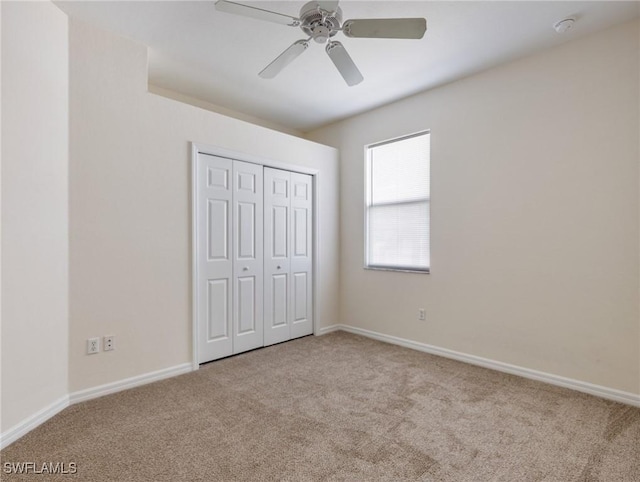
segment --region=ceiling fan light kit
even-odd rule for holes
[[[215,5],[218,11],[300,28],[309,37],[295,42],[259,73],[260,77],[267,79],[273,78],[308,48],[312,39],[315,43],[326,44],[325,50],[348,86],[358,85],[364,78],[341,42],[330,40],[340,31],[346,36],[352,38],[415,39],[421,39],[426,31],[426,20],[422,18],[360,19],[352,19],[342,22],[342,11],[336,0],[307,2],[301,9],[299,18],[226,0],[218,0]]]

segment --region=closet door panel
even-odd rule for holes
[[[234,248],[233,271],[234,281],[233,338],[233,353],[238,353],[263,346],[263,200],[263,166],[233,160],[233,218]]]
[[[313,249],[312,227],[313,205],[312,198],[313,190],[312,176],[295,173],[291,173],[291,222],[292,226],[290,233],[292,250],[291,257],[291,267],[290,271],[292,280],[290,288],[290,310],[291,338],[307,335],[313,332],[312,247]]]
[[[270,168],[264,168],[264,209],[265,229],[264,236],[265,258],[265,295],[264,304],[265,346],[284,341],[290,339],[290,305],[289,300],[290,294],[290,212],[291,172]]]
[[[196,277],[198,330],[198,362],[202,363],[233,354],[232,323],[232,288],[233,262],[231,253],[232,243],[231,217],[232,195],[231,181],[232,177],[232,161],[207,154],[199,154],[197,167],[198,171],[197,202],[196,213],[199,229],[196,233],[197,279]]]
[[[271,276],[271,294],[270,298],[271,304],[271,326],[276,328],[281,327],[287,324],[288,277],[288,272],[284,274],[275,274]]]
[[[242,276],[237,279],[236,291],[238,312],[237,315],[237,331],[238,335],[251,334],[257,330],[256,323],[256,308],[255,304],[256,298],[256,278],[253,276]]]

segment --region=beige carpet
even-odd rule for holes
[[[140,481],[325,480],[369,481],[640,481],[640,410],[583,394],[339,332],[321,337],[308,337],[208,364],[196,372],[72,406],[1,452],[3,466],[7,462],[76,462],[77,476],[30,476],[30,480]],[[2,481],[29,479],[2,473]]]

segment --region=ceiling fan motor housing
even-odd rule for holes
[[[328,11],[323,9],[317,1],[311,1],[304,5],[300,12],[301,29],[318,43],[325,43],[338,32],[341,26],[342,18],[342,12],[340,7],[336,7],[335,11]]]

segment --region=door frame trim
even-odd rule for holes
[[[198,154],[209,155],[256,164],[268,167],[311,175],[313,190],[312,207],[313,221],[312,252],[313,314],[313,335],[319,335],[318,310],[318,283],[320,266],[319,231],[320,223],[319,200],[320,170],[270,159],[220,147],[191,142],[191,151],[192,155],[191,166],[191,282],[190,286],[192,302],[191,308],[192,328],[192,367],[194,371],[199,368],[198,355],[198,298],[197,281],[198,277],[197,254],[197,235],[199,227],[197,217]]]

